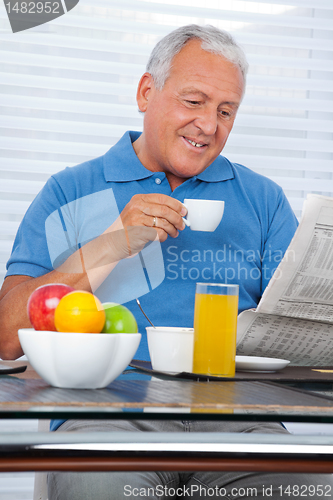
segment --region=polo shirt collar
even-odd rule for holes
[[[207,182],[217,182],[229,180],[234,178],[234,173],[231,162],[223,156],[219,155],[212,164],[208,166],[205,170],[196,176],[196,178],[202,181]]]
[[[141,134],[141,132],[134,132],[130,131],[125,133],[121,139],[103,156],[104,168],[104,174],[106,182],[125,182],[139,180],[151,177],[155,173],[145,168],[139,160],[133,148],[132,144]],[[120,164],[122,168],[118,168]]]
[[[152,176],[157,172],[152,172],[145,168],[139,160],[133,148],[132,144],[142,133],[130,131],[125,133],[121,139],[103,156],[105,181],[110,182],[126,182],[144,179]],[[213,163],[198,175],[193,177],[205,182],[218,182],[234,178],[234,173],[230,162],[224,157],[219,155]],[[121,169],[118,165],[122,165]]]

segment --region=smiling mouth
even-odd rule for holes
[[[201,143],[196,142],[187,138],[183,136],[183,137],[187,142],[193,146],[199,148],[203,148],[201,147],[207,146],[207,144]]]

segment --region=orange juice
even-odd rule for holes
[[[194,327],[194,345],[193,372],[203,374],[218,375],[232,378],[235,374],[235,363],[236,341],[238,302],[238,295],[229,295],[205,293],[196,293],[195,300]]]

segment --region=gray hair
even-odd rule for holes
[[[195,39],[202,40],[202,49],[222,56],[240,68],[245,84],[248,67],[248,63],[243,49],[239,46],[231,35],[227,32],[210,25],[200,26],[195,24],[191,24],[178,28],[167,35],[156,44],[151,54],[147,64],[146,71],[152,75],[156,89],[161,90],[163,87],[169,75],[173,59],[190,40]]]

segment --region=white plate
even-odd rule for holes
[[[290,361],[282,359],[261,357],[249,356],[236,356],[236,371],[259,372],[274,372],[282,369],[286,367],[290,362]]]

